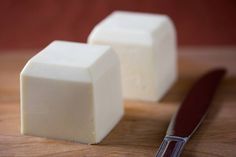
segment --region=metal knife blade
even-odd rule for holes
[[[184,146],[193,133],[194,133],[201,123],[206,115],[207,112],[213,98],[215,92],[219,84],[226,72],[226,69],[216,69],[207,73],[200,78],[192,87],[186,96],[175,115],[172,118],[170,123],[165,137],[155,157],[176,157],[180,156]]]

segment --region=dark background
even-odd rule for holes
[[[44,47],[53,40],[58,39],[85,42],[88,35],[94,25],[109,14],[114,10],[124,10],[145,12],[166,14],[170,16],[174,22],[176,26],[178,34],[178,44],[181,46],[215,46],[236,45],[236,0],[0,0],[0,49],[35,49]]]

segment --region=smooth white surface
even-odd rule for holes
[[[21,133],[23,134],[40,136],[58,139],[77,141],[83,143],[87,143],[91,144],[100,142],[111,130],[117,123],[123,115],[123,105],[121,92],[120,67],[118,58],[109,46],[93,46],[85,44],[80,44],[71,42],[55,41],[31,59],[28,62],[22,71],[20,76],[21,94]]]
[[[122,80],[123,92],[126,99],[135,99],[153,101],[159,100],[168,90],[177,78],[177,66],[176,59],[177,61],[176,46],[176,36],[174,27],[171,21],[167,16],[154,14],[140,13],[116,11],[102,21],[93,29],[88,38],[88,43],[95,45],[99,44],[102,45],[111,45],[112,47],[118,55],[121,62]]]

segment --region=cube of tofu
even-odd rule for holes
[[[177,65],[176,42],[176,35],[174,27],[170,19],[165,15],[141,13],[130,12],[116,11],[102,21],[93,29],[88,38],[88,43],[93,44],[111,45],[120,58],[123,90],[124,97],[128,99],[134,99],[150,101],[159,101],[172,85],[177,77]]]
[[[90,144],[98,143],[108,134],[121,118],[124,112],[123,107],[121,88],[120,67],[118,58],[109,46],[98,46],[60,41],[54,41],[43,50],[28,61],[20,75],[21,101],[21,132],[22,134],[75,141]]]

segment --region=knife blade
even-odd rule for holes
[[[170,123],[165,137],[155,157],[179,157],[185,145],[189,139],[197,129],[205,117],[214,95],[217,88],[219,84],[227,70],[219,68],[221,69],[216,69],[209,72],[204,75],[198,80],[196,82],[192,87],[188,93],[177,111],[172,118]]]

